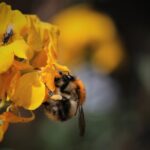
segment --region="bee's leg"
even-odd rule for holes
[[[62,100],[62,96],[58,94],[55,94],[51,96],[50,99],[53,100]]]

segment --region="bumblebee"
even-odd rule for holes
[[[9,43],[8,42],[13,35],[13,29],[12,25],[10,25],[7,27],[6,34],[5,32],[4,36],[2,40],[3,44]]]
[[[65,121],[71,118],[77,114],[78,113],[80,135],[83,136],[85,131],[85,123],[84,114],[82,106],[85,100],[85,89],[83,84],[81,80],[77,79],[76,77],[69,74],[65,74],[61,72],[60,71],[58,77],[55,78],[55,82],[56,90],[54,93],[50,92],[49,91],[49,96],[45,103],[44,104],[45,111],[48,118],[57,121]]]

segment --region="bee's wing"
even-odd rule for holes
[[[80,136],[84,136],[85,132],[85,121],[84,112],[82,106],[79,106],[79,112],[78,116],[79,114],[78,119],[79,123],[78,121],[79,125],[79,128]]]

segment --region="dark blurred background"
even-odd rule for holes
[[[75,72],[80,78],[84,80],[86,86],[89,93],[87,99],[87,104],[85,104],[86,128],[86,132],[85,137],[79,137],[78,132],[78,127],[77,118],[74,118],[64,123],[56,123],[47,119],[43,112],[42,108],[36,111],[36,119],[32,123],[24,124],[12,124],[5,136],[4,141],[0,145],[0,150],[42,150],[40,149],[46,150],[51,149],[56,150],[58,149],[75,150],[79,149],[84,150],[88,149],[101,150],[150,150],[150,49],[150,18],[149,20],[150,9],[149,4],[144,1],[131,1],[125,0],[121,1],[117,0],[32,0],[28,1],[22,0],[5,0],[6,3],[11,5],[13,9],[18,9],[27,14],[37,14],[43,21],[48,21],[59,12],[64,9],[84,2],[90,5],[95,10],[101,13],[103,12],[111,17],[114,22],[124,47],[125,58],[120,66],[116,69],[108,74],[99,73],[89,70],[85,67],[82,71],[77,69]],[[92,93],[90,91],[90,86],[93,85]],[[94,88],[93,82],[97,83],[96,87]]]

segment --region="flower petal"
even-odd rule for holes
[[[0,47],[0,73],[2,73],[8,70],[11,65],[12,65],[14,58],[14,53],[17,57],[27,59],[29,47],[28,46],[23,39],[18,39],[20,40],[17,40],[10,44],[6,45]]]
[[[38,53],[36,55],[32,61],[31,63],[33,67],[34,66],[36,68],[38,68],[46,66],[47,60],[47,56],[46,51],[43,50]]]
[[[16,123],[26,123],[31,121],[34,120],[35,116],[34,113],[31,112],[31,116],[29,117],[24,117],[18,116],[11,112],[4,112],[4,113],[0,115],[0,120],[3,120],[3,122]]]
[[[41,73],[43,82],[44,82],[49,89],[49,90],[54,91],[55,89],[55,85],[54,81],[55,75],[55,68],[51,66],[47,66],[43,68],[42,67],[42,72]]]
[[[14,33],[17,33],[22,34],[24,30],[27,25],[27,21],[24,15],[18,10],[13,10],[11,14],[11,22],[14,28]]]
[[[29,26],[28,30],[28,34],[27,41],[28,45],[30,45],[30,48],[34,51],[40,51],[42,48],[42,43],[39,30],[40,28],[40,21],[38,17],[34,15],[26,15],[26,17],[28,21],[28,26]]]
[[[9,5],[5,5],[7,4],[3,2],[1,3],[0,4],[0,23],[1,21],[0,26],[0,34],[4,34],[5,29],[6,31],[6,26],[8,25],[10,13],[11,11],[11,7]]]
[[[14,94],[16,86],[16,84],[20,77],[21,76],[20,71],[15,71],[13,77],[11,79],[10,83],[8,87],[9,87],[7,93],[9,95],[7,95],[9,98],[10,100],[11,98]]]
[[[0,48],[0,73],[2,73],[8,70],[11,65],[12,65],[14,57],[13,51],[11,50],[9,46],[3,46],[1,47]]]
[[[24,29],[27,24],[27,21],[25,17],[20,11],[16,10],[11,10],[11,7],[5,3],[1,3],[0,6],[1,15],[0,16],[0,23],[1,21],[0,28],[0,34],[4,34],[5,33],[8,26],[8,25],[12,25],[13,27],[14,34],[15,33],[19,33],[20,35],[21,31],[22,33]]]
[[[41,80],[38,72],[34,71],[35,72],[28,73],[22,76],[19,80],[17,84],[15,93],[12,99],[12,100],[17,106],[21,106],[29,110],[33,110],[39,107],[42,103],[45,97],[45,86]]]
[[[29,53],[29,47],[23,39],[19,39],[17,40],[12,43],[8,45],[10,49],[12,49],[14,53],[17,57],[27,59],[27,57]]]
[[[70,72],[70,69],[69,71],[68,67],[61,65],[57,63],[54,63],[55,68],[60,71],[66,72]]]
[[[2,74],[0,74],[0,99],[6,99],[6,93],[8,93],[8,89],[10,88],[11,83],[16,75],[20,73],[12,68],[10,69],[6,72]]]
[[[17,70],[21,70],[25,71],[29,70],[33,70],[33,67],[27,62],[23,62],[15,61],[14,60],[13,65]]]

